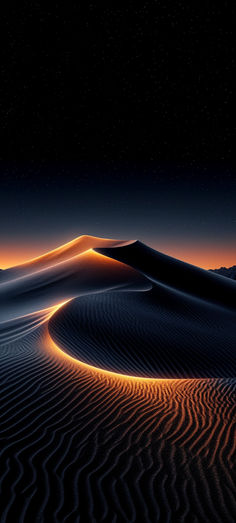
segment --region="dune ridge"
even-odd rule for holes
[[[126,263],[144,274],[156,283],[161,283],[181,292],[193,295],[196,298],[202,299],[225,307],[236,308],[235,300],[236,282],[229,279],[223,278],[217,274],[176,259],[162,253],[158,252],[139,241],[136,241],[131,244],[126,246],[95,248],[95,251],[120,261]]]
[[[70,302],[56,312],[49,321],[49,332],[58,345],[66,352],[79,360],[97,367],[124,374],[147,377],[162,378],[234,377],[236,373],[236,366],[234,353],[236,344],[235,314],[228,311],[224,312],[216,307],[213,313],[206,303],[204,307],[197,301],[177,296],[172,291],[164,289],[160,292],[160,288],[140,293],[110,293],[85,296]]]
[[[1,271],[0,282],[0,477],[1,523],[64,522],[136,522],[142,513],[142,522],[233,522],[236,508],[233,469],[235,457],[235,306],[236,286],[235,282],[162,255],[139,242],[123,242],[84,236],[21,266]]]
[[[87,235],[83,235],[42,255],[27,261],[19,265],[5,269],[1,276],[5,279],[23,276],[25,274],[29,275],[30,274],[57,265],[62,262],[67,261],[95,247],[109,247],[127,245],[133,241],[114,240],[110,239],[99,238]]]

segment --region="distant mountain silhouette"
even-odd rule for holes
[[[222,267],[218,269],[211,270],[211,272],[213,272],[231,279],[236,280],[236,265],[235,265],[229,268],[223,267]]]

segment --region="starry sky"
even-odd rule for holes
[[[27,2],[15,7],[8,6],[4,15],[4,56],[1,64],[2,80],[0,163],[0,264],[2,268],[39,254],[81,234],[87,234],[128,239],[137,238],[166,253],[207,268],[236,264],[235,230],[236,222],[236,179],[232,137],[235,126],[232,120],[234,53],[231,3],[223,1],[218,7],[211,1],[202,7],[182,2],[152,1],[139,6],[129,0],[125,6],[103,8],[91,1],[83,8],[75,2],[41,6],[39,2]]]

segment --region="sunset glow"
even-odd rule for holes
[[[228,267],[235,265],[236,261],[236,245],[228,244],[221,246],[217,244],[211,244],[209,245],[200,243],[188,244],[183,244],[169,243],[161,241],[162,242],[149,242],[150,246],[168,255],[186,262],[200,267],[205,269],[218,268],[223,266]],[[49,249],[49,245],[42,242],[40,245],[27,243],[18,245],[8,244],[4,245],[3,242],[0,247],[0,269],[4,269],[25,263],[43,255],[48,253]],[[55,245],[56,250],[58,246]]]

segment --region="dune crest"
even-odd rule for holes
[[[5,271],[0,281],[0,343],[11,337],[23,336],[42,323],[30,319],[32,314],[47,317],[46,310],[56,308],[63,302],[71,302],[48,321],[51,334],[67,353],[86,363],[118,373],[155,378],[222,377],[230,377],[234,375],[233,349],[236,344],[235,320],[236,298],[236,283],[204,270],[169,257],[152,249],[138,241],[125,241],[104,239],[91,236],[82,236],[62,246],[24,264]],[[206,345],[208,353],[204,355]]]
[[[133,241],[127,241],[108,239],[86,235],[82,235],[69,242],[35,258],[29,260],[21,264],[4,270],[2,276],[5,280],[9,278],[22,276],[25,274],[29,274],[53,266],[77,256],[91,249],[98,248],[114,247],[117,246],[127,245]]]
[[[122,290],[147,290],[151,288],[151,283],[141,274],[130,267],[118,261],[109,258],[97,253],[91,249],[85,251],[78,255],[57,263],[46,268],[39,268],[38,262],[34,273],[32,267],[28,274],[21,274],[17,278],[15,273],[10,273],[13,277],[0,283],[0,323],[16,317],[40,311],[49,307],[55,306],[60,302],[69,300],[79,296],[113,290],[117,289]]]
[[[137,521],[141,517],[144,522],[164,521],[231,523],[235,509],[235,487],[232,474],[234,445],[233,438],[235,409],[236,283],[209,272],[168,257],[138,242],[125,242],[82,236],[50,252],[16,267],[2,271],[0,277],[0,441],[1,522],[17,522]]]

